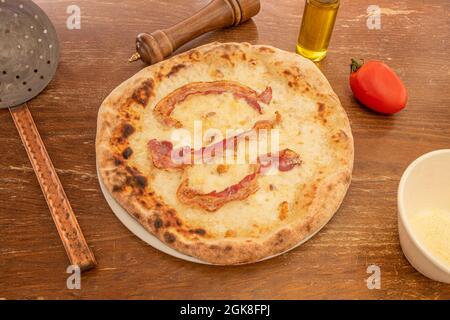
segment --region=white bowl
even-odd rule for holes
[[[420,157],[410,164],[404,173],[399,184],[398,195],[398,218],[399,236],[402,249],[406,257],[413,267],[424,275],[434,280],[443,282],[450,283],[450,267],[434,255],[421,243],[410,224],[410,219],[413,215],[425,210],[441,210],[450,212],[450,149],[432,151]]]

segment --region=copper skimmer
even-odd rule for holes
[[[95,266],[96,262],[93,254],[87,244],[65,193],[33,120],[26,103],[41,92],[48,84],[56,72],[59,56],[59,44],[55,29],[48,17],[38,6],[29,0],[0,0],[0,108],[9,108],[11,114],[35,172],[62,241],[71,263],[79,266],[83,271]]]

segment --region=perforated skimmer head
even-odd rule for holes
[[[54,27],[45,13],[35,4],[29,0],[0,0],[0,109],[19,105],[29,100],[41,92],[51,80],[56,70],[59,56],[59,47],[57,35]]]

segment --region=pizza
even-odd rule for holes
[[[99,109],[96,143],[97,162],[100,178],[113,198],[133,217],[152,234],[169,246],[185,254],[213,264],[239,264],[255,262],[289,250],[310,237],[328,222],[340,206],[351,180],[354,152],[353,139],[348,118],[337,96],[324,76],[314,64],[301,56],[272,47],[245,43],[212,43],[181,54],[159,63],[145,68],[116,88],[104,101]]]

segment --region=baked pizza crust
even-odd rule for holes
[[[183,253],[213,264],[229,265],[255,262],[288,250],[323,227],[338,209],[350,184],[354,154],[353,139],[349,122],[345,112],[327,80],[314,63],[297,55],[269,46],[251,45],[247,43],[211,43],[145,68],[116,88],[103,102],[98,113],[96,152],[100,177],[111,194],[125,210],[142,224],[147,230],[171,247]],[[308,183],[292,185],[295,190],[295,197],[289,210],[291,218],[276,223],[274,228],[262,228],[259,233],[242,236],[231,234],[222,235],[208,231],[208,225],[194,225],[184,216],[183,205],[168,204],[160,189],[155,190],[152,183],[154,167],[145,165],[145,170],[129,161],[135,154],[145,152],[145,147],[138,151],[129,148],[131,137],[138,137],[143,130],[153,130],[144,125],[143,114],[175,88],[164,88],[172,83],[200,81],[224,80],[224,69],[243,68],[243,64],[266,71],[259,71],[263,82],[268,86],[273,81],[288,94],[311,100],[317,108],[311,121],[312,125],[321,126],[326,134],[326,141],[317,141],[318,145],[326,144],[324,148],[331,159],[323,171],[317,169]],[[191,74],[189,70],[206,61],[209,65],[209,75]],[[209,215],[214,220],[214,214],[197,208],[194,216]],[[171,78],[178,81],[168,82]],[[252,218],[243,216],[243,220]],[[221,221],[214,221],[218,226]],[[302,106],[298,106],[301,113]]]

